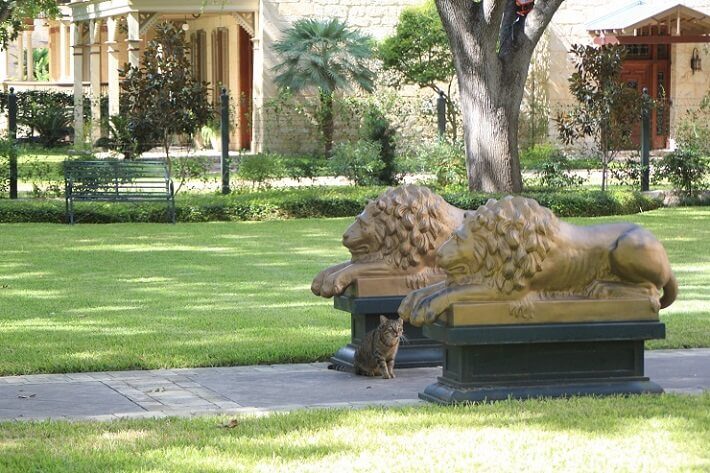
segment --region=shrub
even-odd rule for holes
[[[14,145],[11,141],[4,137],[0,138],[0,198],[2,198],[5,194],[9,192],[10,180],[9,172],[11,155],[16,152]]]
[[[363,118],[362,137],[365,140],[380,144],[380,150],[379,155],[383,165],[378,176],[380,183],[388,185],[394,185],[398,183],[397,169],[395,158],[395,144],[394,140],[396,132],[391,123],[380,109],[373,102],[366,110]]]
[[[558,147],[553,144],[547,143],[537,144],[521,151],[520,156],[521,167],[524,169],[540,169],[544,163],[549,162],[553,156],[561,154],[563,153]]]
[[[568,158],[559,151],[549,156],[548,160],[541,163],[540,168],[535,174],[542,187],[552,189],[560,189],[568,187],[574,187],[579,186],[584,183],[584,178],[573,173],[571,164]]]
[[[126,65],[125,69],[119,71],[122,78],[121,89],[126,101],[124,113],[128,122],[127,126],[130,131],[146,137],[146,142],[159,143],[165,152],[168,167],[172,172],[172,161],[169,154],[170,146],[176,135],[192,135],[213,118],[214,111],[208,99],[207,85],[194,79],[189,58],[189,47],[185,40],[185,32],[171,22],[165,21],[156,26],[154,38],[143,48],[143,57],[138,66]]]
[[[176,158],[173,162],[173,176],[177,183],[175,190],[175,195],[185,186],[190,182],[198,181],[203,184],[208,184],[212,182],[216,182],[216,177],[209,175],[214,163],[213,158],[201,156],[202,157],[188,156],[186,157]]]
[[[124,158],[130,160],[136,158],[146,151],[150,150],[154,144],[152,133],[148,127],[142,126],[138,126],[137,120],[130,120],[125,114],[118,114],[109,118],[107,123],[109,135],[107,138],[100,138],[95,145],[116,151],[123,154]]]
[[[710,157],[710,90],[703,98],[697,110],[691,110],[686,113],[680,121],[676,133],[676,137],[679,148],[696,150],[701,156]]]
[[[333,156],[329,160],[329,168],[335,175],[346,177],[358,186],[379,184],[378,175],[384,169],[385,165],[380,158],[381,148],[380,144],[375,142],[364,140],[359,140],[352,143],[343,143],[336,146],[333,151]]]
[[[269,153],[261,153],[263,154],[247,155],[242,156],[239,162],[237,174],[240,178],[251,182],[253,188],[261,189],[268,186],[268,181],[281,178],[285,175],[285,171],[282,156],[277,154]]]
[[[641,185],[641,180],[645,167],[642,163],[640,157],[636,156],[613,162],[609,165],[609,170],[613,179],[615,179],[619,184],[629,186],[640,191]]]
[[[18,109],[17,123],[19,127],[25,127],[28,131],[28,138],[32,138],[35,132],[39,135],[38,139],[45,147],[54,147],[62,140],[73,133],[73,129],[71,125],[73,118],[72,110],[74,98],[72,94],[62,92],[34,90],[31,91],[16,92]],[[3,92],[0,96],[2,112],[6,111],[9,94]]]
[[[322,176],[327,170],[326,162],[319,156],[313,156],[306,155],[302,156],[286,156],[282,157],[282,161],[285,175],[290,178],[299,181],[303,179],[309,179],[313,180],[317,177]]]
[[[234,221],[296,218],[351,217],[360,213],[369,200],[375,198],[383,191],[383,187],[349,187],[318,187],[295,189],[281,189],[241,194],[219,195],[181,195],[176,201],[177,219],[182,222]],[[552,209],[559,217],[618,215],[650,210],[661,206],[662,202],[634,192],[613,190],[605,193],[597,191],[553,192],[525,192],[525,196],[533,198]],[[152,204],[98,203],[76,203],[76,214],[79,222],[86,223],[147,222],[169,222],[165,204]],[[65,223],[65,208],[63,199],[0,201],[0,223],[38,222]],[[450,203],[460,208],[474,210],[492,197],[499,198],[503,195],[463,192],[442,192],[443,197]]]
[[[678,149],[662,158],[655,175],[656,179],[668,178],[675,190],[682,192],[685,196],[690,197],[698,190],[704,188],[706,184],[705,179],[710,169],[710,161],[707,156],[703,156],[695,149]]]
[[[436,180],[436,187],[441,188],[458,185],[465,184],[467,179],[465,159],[465,153],[463,143],[459,142],[452,143],[445,140],[435,140],[437,141],[427,143],[419,147],[416,151],[416,159],[423,167],[427,172],[434,172]]]
[[[48,162],[35,156],[25,156],[24,161],[18,170],[18,178],[23,181],[29,181],[32,185],[32,195],[37,198],[41,198],[60,197],[64,191],[64,180],[62,167],[62,163],[52,162]]]

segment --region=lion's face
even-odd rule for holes
[[[454,280],[461,280],[469,277],[480,269],[482,261],[482,255],[475,249],[476,245],[474,233],[470,231],[469,225],[463,223],[437,251],[437,265],[444,269],[449,277]]]
[[[353,257],[363,256],[378,253],[382,245],[381,238],[378,237],[377,226],[374,217],[369,213],[369,204],[364,211],[357,217],[354,223],[350,225],[344,233],[342,239],[342,243],[350,252]]]

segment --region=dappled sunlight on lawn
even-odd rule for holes
[[[334,310],[332,300],[316,297],[309,291],[312,278],[324,268],[350,259],[339,240],[352,218],[279,221],[172,225],[150,224],[79,225],[73,227],[43,224],[1,225],[0,239],[0,263],[0,374],[16,374],[50,366],[55,370],[85,370],[193,366],[201,364],[245,364],[326,358],[349,340],[349,314]],[[710,214],[700,209],[672,209],[631,216],[572,220],[579,223],[631,220],[648,226],[665,244],[680,285],[679,301],[661,314],[668,323],[668,339],[652,346],[708,346],[710,339],[709,319],[710,227],[687,223],[688,216]],[[94,352],[100,344],[113,354],[75,362],[68,358],[62,368],[63,354]],[[183,341],[196,339],[210,349],[209,356],[196,355]],[[254,333],[239,332],[244,336],[237,351],[230,335],[245,328],[258,330]],[[297,338],[293,344],[283,344],[284,334]]]
[[[5,455],[0,460],[28,467],[64,462],[69,457],[74,472],[101,471],[249,471],[278,472],[386,471],[410,473],[414,471],[564,471],[584,472],[615,471],[651,472],[662,471],[704,471],[710,464],[706,447],[710,439],[707,427],[710,395],[689,397],[665,395],[605,398],[575,398],[566,400],[510,401],[470,406],[442,407],[428,405],[407,409],[325,410],[298,411],[289,414],[259,413],[238,416],[101,423],[74,423],[56,422],[3,424],[6,434],[0,438],[0,447]],[[232,428],[220,428],[230,419],[236,419]]]

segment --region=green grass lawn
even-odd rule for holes
[[[350,338],[349,315],[332,309],[332,301],[314,297],[309,290],[312,277],[322,268],[347,259],[348,254],[340,244],[340,236],[352,218],[233,223],[88,225],[0,224],[0,374],[89,371],[293,362],[325,359]],[[632,216],[573,220],[580,225],[629,219],[648,227],[664,242],[681,286],[679,301],[661,314],[667,325],[668,340],[651,342],[650,347],[710,347],[710,208],[683,208],[660,210]]]
[[[665,395],[624,398],[518,401],[458,407],[429,406],[401,409],[303,411],[259,417],[240,417],[233,428],[224,428],[228,417],[80,423],[54,422],[0,424],[0,471],[105,472],[335,472],[346,471],[371,472],[474,472],[639,472],[710,471],[710,393],[698,396]]]

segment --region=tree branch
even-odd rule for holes
[[[532,49],[536,45],[545,29],[548,25],[551,19],[564,0],[537,0],[533,9],[527,16],[525,26],[523,37],[532,44]]]
[[[483,16],[484,20],[489,27],[495,28],[496,34],[499,29],[501,24],[501,19],[506,8],[511,5],[514,5],[514,1],[504,0],[483,0],[482,3]]]
[[[564,0],[537,0],[533,9],[529,14],[519,20],[524,23],[516,23],[511,29],[511,34],[501,40],[501,46],[499,54],[505,66],[510,71],[527,69],[534,49],[553,16]],[[508,21],[511,14],[515,16],[514,5],[512,5],[513,11],[507,10],[503,20]]]

